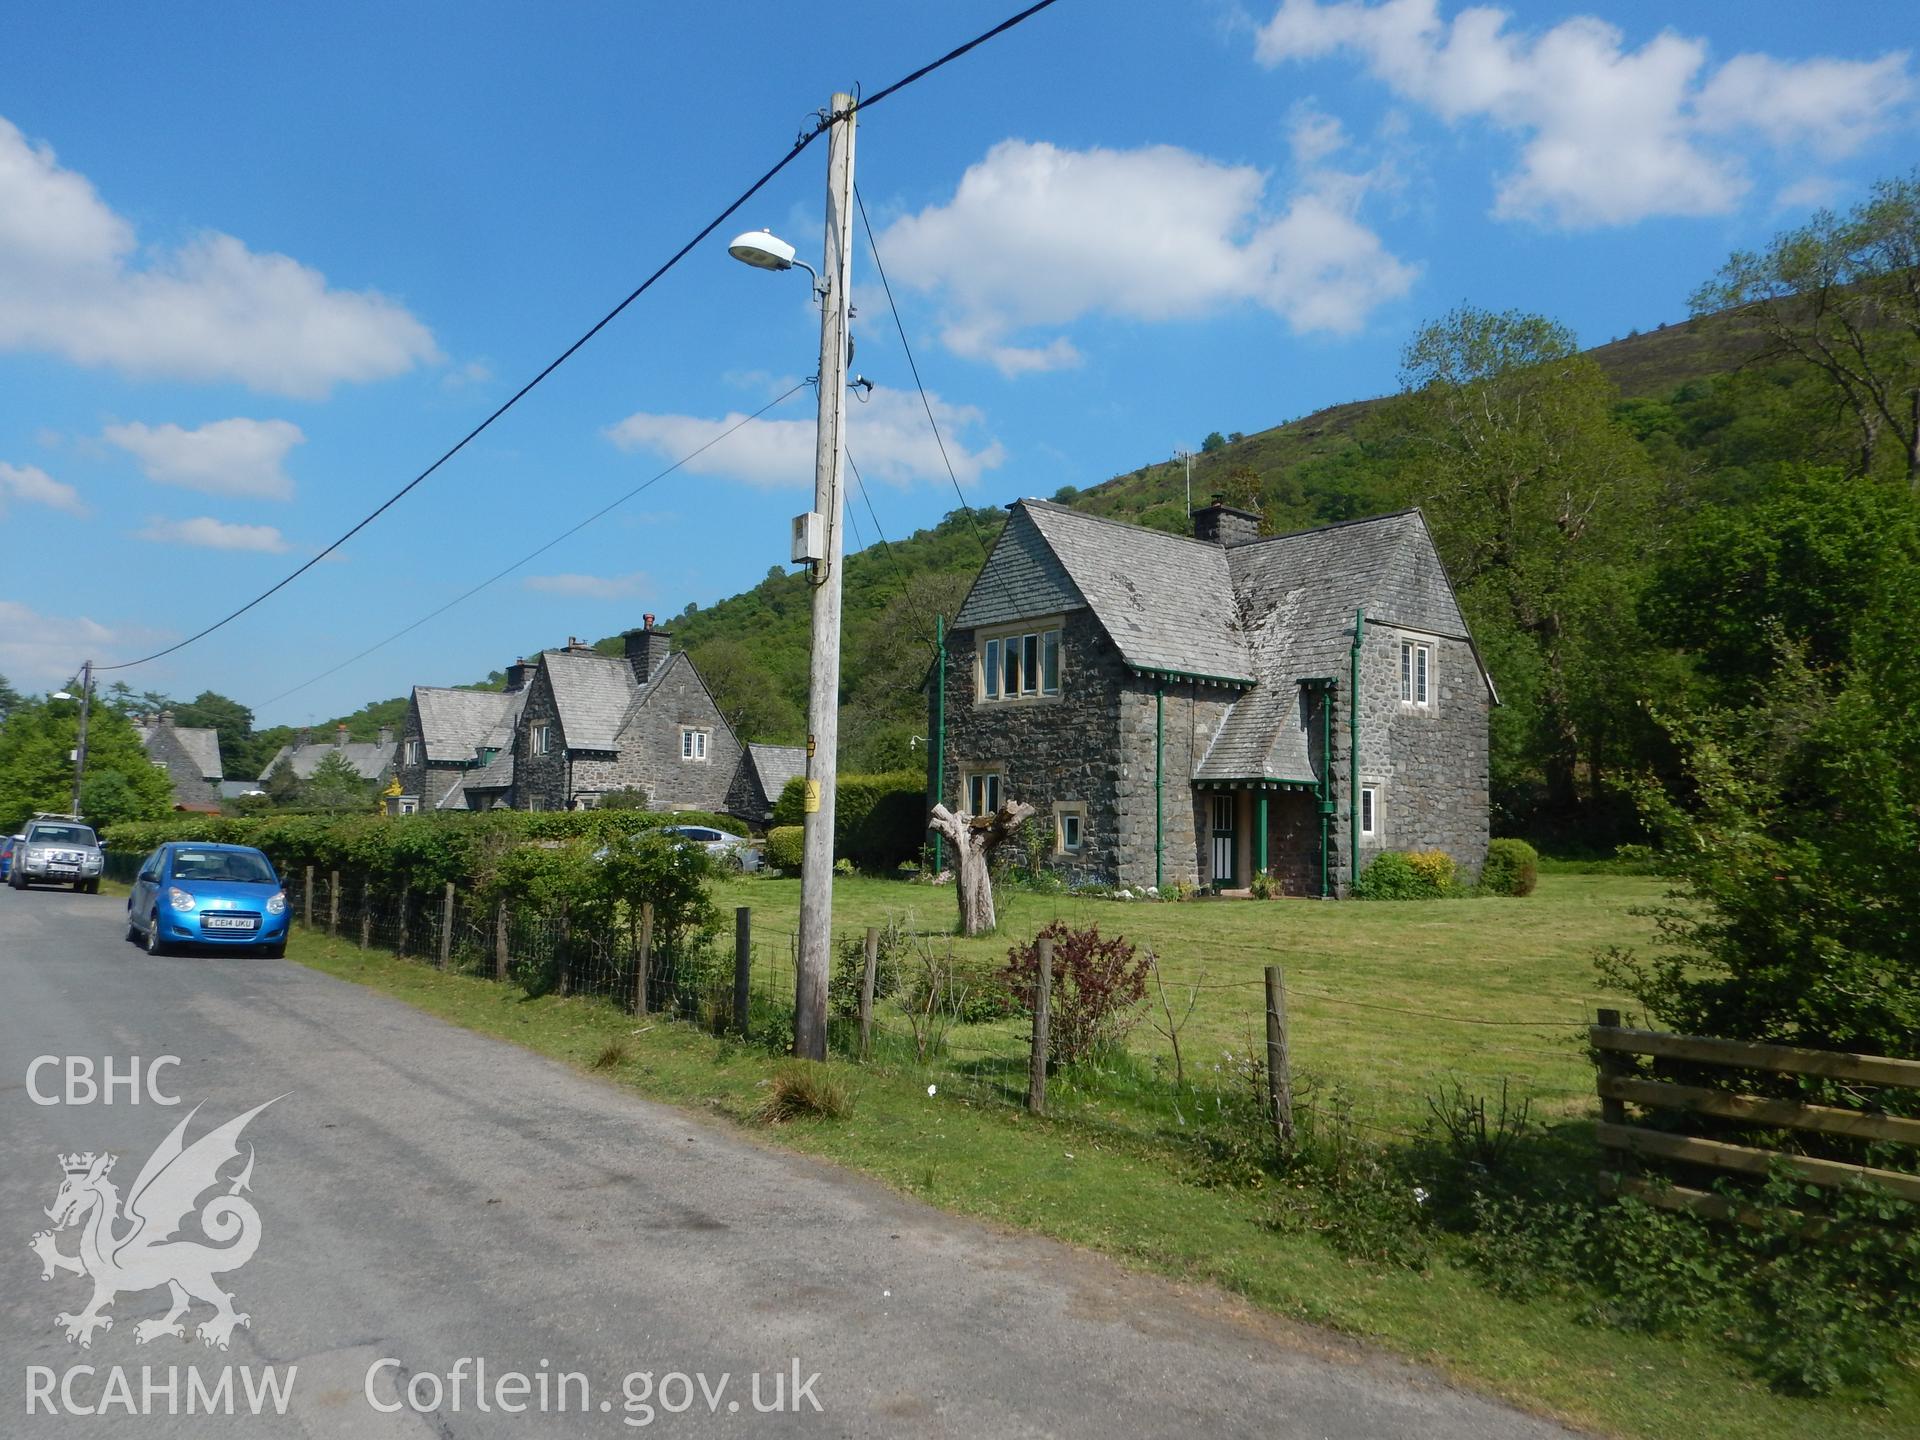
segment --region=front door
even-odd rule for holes
[[[1211,798],[1212,816],[1211,836],[1212,842],[1212,880],[1215,885],[1224,888],[1233,888],[1236,884],[1236,863],[1237,849],[1235,825],[1238,797],[1236,792],[1214,793]]]

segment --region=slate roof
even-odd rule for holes
[[[264,785],[266,778],[282,759],[288,759],[298,778],[309,779],[328,754],[337,752],[343,754],[363,780],[376,780],[392,766],[396,747],[391,743],[383,746],[375,742],[350,742],[344,745],[329,743],[312,743],[302,746],[286,745],[276,752],[261,773],[259,783]]]
[[[1048,501],[1017,501],[999,540],[955,620],[956,628],[986,627],[1087,605],[1134,670],[1171,672],[1245,685],[1192,776],[1198,780],[1255,779],[1311,781],[1316,777],[1300,680],[1346,676],[1356,609],[1372,620],[1470,641],[1467,627],[1421,514],[1416,508],[1227,547],[1089,515]]]
[[[459,787],[469,791],[485,789],[503,789],[512,786],[515,772],[514,753],[509,740],[490,763],[464,776]],[[443,804],[442,808],[450,808]]]
[[[427,761],[472,762],[516,697],[503,692],[415,686],[413,696],[420,716]],[[518,692],[519,702],[524,705],[524,692]]]
[[[217,729],[208,728],[167,726],[187,755],[197,767],[203,779],[212,782],[218,782],[223,776],[223,763],[220,755]],[[144,745],[150,745],[152,732],[159,727],[135,726]]]
[[[625,657],[570,651],[543,651],[542,662],[546,668],[567,747],[577,750],[617,751],[619,735],[641,689]]]
[[[789,780],[804,776],[806,759],[805,747],[748,743],[747,751],[758,775],[763,792],[770,802],[777,802]]]

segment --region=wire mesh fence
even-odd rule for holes
[[[684,1023],[784,1052],[792,1042],[799,946],[793,930],[738,919],[731,935],[653,936],[644,905],[622,906],[612,921],[592,926],[448,887],[434,893],[398,888],[390,877],[315,870],[288,875],[286,889],[295,924],[448,971],[510,984],[530,994],[597,999],[633,1015]],[[1295,1047],[1293,1089],[1300,1107],[1338,1109],[1346,1122],[1385,1141],[1414,1139],[1430,1095],[1446,1084],[1464,1084],[1490,1093],[1546,1064],[1557,1084],[1519,1078],[1519,1089],[1561,1114],[1584,1115],[1594,1106],[1591,1082],[1582,1083],[1584,1014],[1509,1020],[1398,1006],[1379,998],[1333,993],[1322,984],[1290,991],[1309,1026]],[[863,1020],[861,988],[867,931],[834,936],[827,1040],[831,1054],[910,1074],[932,1094],[972,1105],[1024,1106],[1033,1047],[1031,1015],[996,973],[957,958],[942,934],[878,931],[873,998]],[[1048,1088],[1048,1111],[1122,1140],[1191,1142],[1210,1125],[1256,1118],[1265,1105],[1264,986],[1253,957],[1250,976],[1168,984],[1132,1008],[1131,1037],[1082,1064],[1054,1069]],[[1244,1012],[1246,1041],[1226,1047],[1179,1046],[1177,1013],[1190,989],[1204,990],[1207,1003]],[[1386,1024],[1458,1029],[1444,1069],[1397,1061]],[[1316,1065],[1316,1041],[1350,1046],[1384,1036],[1364,1085]]]

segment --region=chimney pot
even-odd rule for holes
[[[344,747],[348,742],[348,727],[344,724],[339,724],[336,728],[336,746]]]
[[[656,618],[654,614],[646,612],[643,616],[644,629],[651,630],[654,628]]]

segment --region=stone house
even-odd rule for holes
[[[1483,864],[1488,840],[1488,716],[1497,701],[1420,511],[1412,510],[1261,539],[1256,515],[1216,502],[1195,512],[1192,539],[1122,523],[1034,499],[1019,501],[951,626],[945,662],[929,686],[948,806],[979,814],[1010,798],[1035,804],[1055,865],[1074,878],[1137,887],[1183,883],[1239,890],[1264,871],[1289,895],[1341,895],[1381,850],[1443,849],[1470,878]]]
[[[174,810],[220,812],[224,768],[216,729],[175,726],[172,711],[161,711],[156,715],[135,717],[135,727],[152,763],[167,773],[172,786]]]
[[[805,774],[806,751],[804,747],[749,743],[743,747],[742,759],[726,801],[725,812],[763,827],[771,823],[775,806],[789,781]]]
[[[380,726],[377,740],[370,742],[349,741],[347,726],[338,725],[332,743],[311,744],[308,730],[300,730],[293,741],[277,750],[259,775],[257,784],[264,789],[268,777],[283,760],[289,763],[296,776],[302,780],[309,779],[330,753],[338,753],[352,765],[361,779],[376,785],[384,785],[392,776],[397,752],[390,727]]]
[[[527,679],[539,662],[519,658],[506,668],[507,683],[503,691],[416,686],[412,691],[399,745],[395,776],[399,793],[390,797],[390,811],[402,814],[441,809],[487,809],[511,803],[514,733],[527,697]]]

